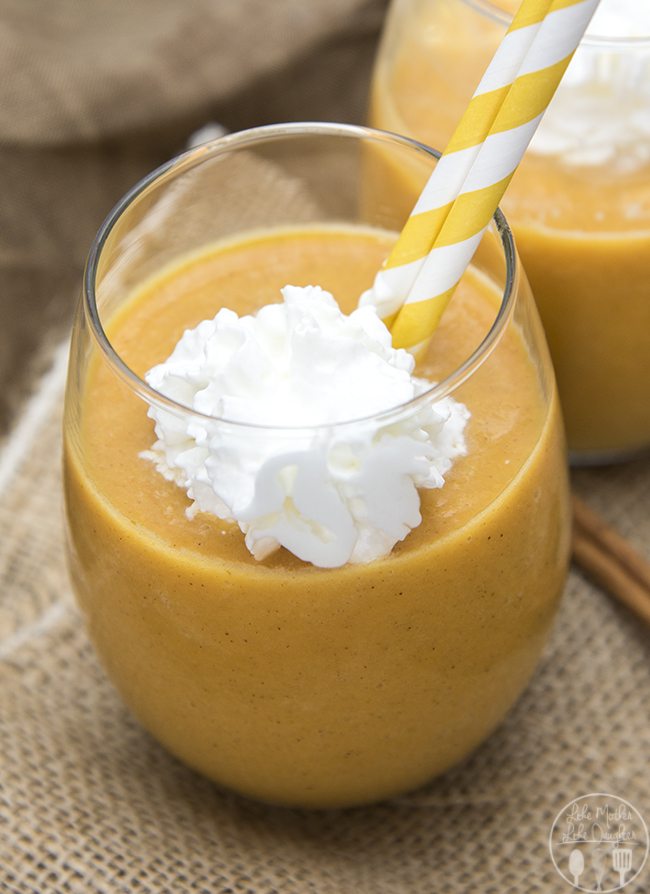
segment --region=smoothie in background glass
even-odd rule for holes
[[[182,156],[135,188],[105,222],[91,254],[73,338],[65,414],[65,480],[71,576],[98,655],[126,703],[147,729],[180,759],[228,788],[269,802],[306,807],[335,807],[375,801],[420,785],[467,755],[493,730],[528,682],[546,639],[564,582],[568,555],[569,517],[564,445],[553,374],[539,320],[505,220],[497,215],[416,373],[435,383],[414,401],[363,421],[346,420],[325,430],[236,424],[217,418],[206,420],[148,388],[143,375],[168,357],[183,333],[226,306],[242,316],[279,299],[282,286],[317,284],[335,294],[343,311],[351,312],[390,249],[409,209],[395,211],[394,183],[380,175],[383,165],[409,172],[410,183],[423,186],[436,161],[433,153],[405,139],[364,129],[329,125],[288,125],[235,134]],[[419,490],[421,521],[383,558],[319,568],[282,547],[259,560],[250,554],[239,526],[205,511],[188,518],[189,499],[183,487],[161,476],[147,456],[155,437],[148,411],[163,412],[168,420],[206,424],[248,455],[257,448],[340,435],[352,448],[364,425],[378,426],[377,444],[417,412],[453,399],[468,408],[464,449],[445,474],[444,486]]]
[[[577,462],[604,462],[632,456],[650,444],[650,4],[629,0],[603,0],[505,196],[502,206],[513,226],[518,246],[542,317],[554,362],[572,457]],[[407,134],[440,149],[445,145],[505,31],[517,0],[393,0],[376,65],[371,105],[371,122],[380,128]]]

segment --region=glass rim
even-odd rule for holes
[[[173,172],[177,175],[221,154],[245,147],[289,137],[344,137],[398,145],[439,160],[441,153],[419,141],[388,131],[357,125],[322,122],[291,122],[256,127],[228,134],[186,150],[154,169],[127,191],[111,210],[99,228],[90,249],[83,274],[83,310],[94,339],[112,368],[134,393],[151,406],[203,420],[248,430],[271,431],[296,434],[341,428],[345,426],[373,422],[389,423],[394,417],[417,409],[424,404],[440,401],[469,379],[489,357],[498,344],[513,313],[517,297],[520,265],[512,232],[501,210],[497,209],[492,219],[505,259],[505,282],[498,310],[486,334],[470,354],[443,379],[410,400],[366,416],[315,425],[278,425],[255,423],[202,413],[157,391],[127,365],[113,346],[104,328],[97,303],[95,283],[102,252],[114,228],[131,205],[152,185]]]
[[[650,34],[641,36],[632,36],[628,35],[612,36],[600,34],[585,34],[580,43],[580,47],[595,47],[601,49],[609,47],[613,49],[623,49],[629,47],[642,47],[650,44]],[[493,21],[508,25],[512,19],[512,14],[500,7],[492,0],[460,0],[460,1]]]

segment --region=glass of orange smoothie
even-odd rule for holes
[[[340,377],[349,359],[334,340],[332,357],[308,349],[299,356],[299,389],[321,376],[324,392],[294,411],[270,389],[269,350],[284,337],[271,326],[269,341],[253,350],[240,344],[239,317],[249,328],[281,300],[282,287],[321,285],[348,315],[389,251],[415,197],[437,161],[434,152],[405,138],[349,125],[293,124],[242,132],[194,149],[164,166],[135,187],[106,219],[91,250],[74,330],[65,409],[65,485],[71,577],[97,653],[124,701],[147,730],[183,761],[224,786],[270,803],[323,808],[374,802],[422,784],[467,755],[494,729],[528,682],[546,639],[565,579],[570,525],[564,445],[554,379],[540,323],[504,217],[498,213],[416,373],[420,384],[414,398],[396,404],[387,392],[358,393],[359,377]],[[224,401],[222,414],[200,412],[189,398],[192,376],[176,380],[177,391],[153,388],[150,371],[167,359],[180,338],[199,339],[217,313],[226,327],[220,351],[245,360],[234,377],[258,415],[249,420],[241,401]],[[406,475],[390,477],[395,451],[418,440],[433,417],[438,420],[436,450],[449,452],[437,479],[415,489]],[[265,490],[285,487],[280,515],[290,534],[256,536],[270,520],[253,521],[248,473],[260,456],[271,457]],[[293,334],[309,349],[311,292],[306,290],[302,317]],[[191,498],[180,473],[201,455],[212,478],[195,474]],[[162,430],[175,472],[152,460]],[[462,409],[463,436],[448,433],[450,406]],[[386,521],[378,533],[367,520],[383,510]],[[328,518],[310,507],[319,492]],[[302,473],[313,475],[298,494]]]
[[[556,372],[572,458],[578,463],[599,463],[628,458],[650,446],[650,69],[650,5],[632,0],[602,0],[585,38],[572,61],[536,135],[505,196],[503,206],[511,224],[541,314]],[[507,27],[518,0],[393,0],[376,65],[371,105],[372,124],[413,137],[443,149]]]

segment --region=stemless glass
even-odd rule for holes
[[[629,458],[650,446],[650,300],[650,36],[598,35],[598,18],[574,57],[538,131],[504,198],[503,207],[510,220],[544,325],[556,371],[572,459],[578,464],[601,463]],[[507,27],[516,3],[512,0],[393,0],[376,64],[371,105],[371,124],[444,147]],[[602,2],[603,13],[616,13],[613,3]],[[637,21],[643,4],[633,4]]]
[[[155,440],[148,409],[157,408],[176,418],[199,416],[147,386],[142,372],[167,356],[182,331],[208,314],[192,305],[191,288],[208,295],[212,315],[231,302],[233,277],[247,277],[246,312],[278,298],[276,283],[290,281],[310,250],[305,277],[328,287],[337,278],[349,307],[372,281],[375,270],[403,223],[410,204],[437,162],[435,153],[414,141],[366,128],[323,124],[299,124],[260,128],[225,137],[186,153],[144,179],[111,212],[92,246],[74,328],[65,408],[65,483],[71,577],[97,653],[127,705],[146,728],[175,755],[219,783],[255,798],[286,805],[333,807],[374,801],[419,785],[467,755],[497,725],[531,676],[549,630],[565,579],[569,541],[568,495],[563,436],[553,375],[539,320],[506,221],[497,213],[419,371],[438,383],[415,400],[372,418],[372,425],[392,426],[406,415],[451,394],[472,412],[467,429],[467,455],[457,459],[442,489],[421,491],[423,521],[383,560],[331,569],[313,567],[282,550],[260,563],[247,553],[239,527],[204,514],[188,519],[186,494],[141,456]],[[258,440],[300,445],[312,430],[258,426],[200,417],[244,449]],[[323,261],[318,247],[334,232],[356,252],[343,284],[336,256]],[[225,271],[237,246],[257,246],[257,264]],[[368,419],[342,422],[326,431],[361,431]],[[156,309],[146,327],[134,322],[149,300]],[[373,256],[367,256],[368,234],[378,234]],[[179,281],[191,291],[179,295],[170,284]]]

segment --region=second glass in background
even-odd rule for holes
[[[586,39],[578,50],[538,132],[504,199],[503,206],[514,227],[518,245],[543,319],[556,370],[572,457],[577,463],[615,461],[635,454],[650,445],[650,111],[650,10],[628,0],[603,0]],[[378,127],[412,136],[443,149],[507,27],[517,0],[393,0],[376,66],[371,107],[371,122]]]

